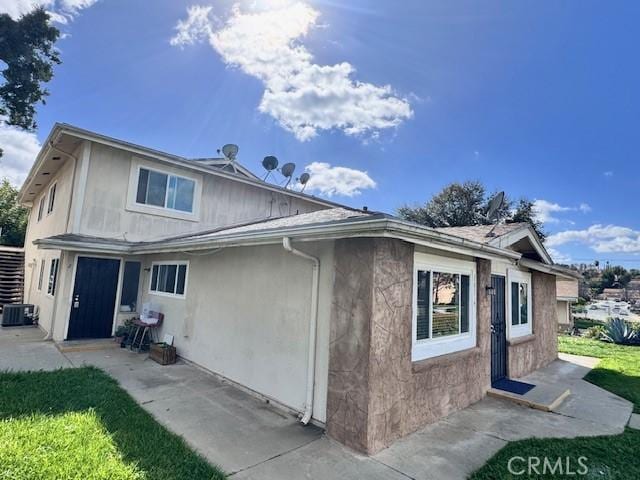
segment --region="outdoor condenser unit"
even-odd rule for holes
[[[30,304],[8,304],[3,306],[2,326],[8,326],[29,325],[33,324],[34,305]]]

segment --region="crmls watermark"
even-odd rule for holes
[[[510,458],[507,464],[508,471],[513,475],[519,476],[522,475],[563,475],[567,476],[586,475],[588,472],[587,462],[588,458],[581,456],[576,459],[571,457],[541,457],[531,456],[527,457],[515,456]]]

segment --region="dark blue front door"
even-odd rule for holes
[[[78,257],[75,281],[67,339],[96,338],[106,338],[112,336],[112,330],[120,263],[120,260],[88,257]]]
[[[506,328],[506,322],[505,315],[506,311],[505,304],[505,277],[492,274],[491,281],[491,285],[493,288],[493,294],[491,298],[491,379],[492,383],[506,377],[507,369]]]

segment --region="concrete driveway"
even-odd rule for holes
[[[554,413],[547,413],[519,406],[507,401],[488,398],[404,438],[372,457],[359,455],[326,437],[320,428],[300,426],[294,417],[256,398],[235,386],[185,362],[162,367],[145,356],[116,348],[62,353],[50,342],[41,341],[43,334],[35,328],[0,329],[0,370],[48,369],[92,365],[101,368],[111,375],[147,410],[160,422],[176,433],[182,435],[197,451],[238,479],[380,479],[463,479],[480,466],[509,441],[532,437],[566,437],[616,434],[622,432],[632,411],[631,403],[581,380],[590,364],[568,356],[533,374],[531,380],[567,385],[573,393]]]

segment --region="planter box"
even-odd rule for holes
[[[172,364],[176,362],[176,347],[163,343],[151,343],[150,348],[149,355],[151,359],[162,365]]]

